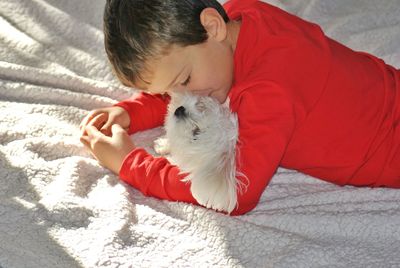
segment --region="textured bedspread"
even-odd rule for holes
[[[231,217],[188,204],[163,201],[147,197],[119,181],[117,177],[97,163],[84,149],[79,140],[79,123],[87,112],[94,108],[108,106],[131,95],[133,90],[121,86],[113,77],[104,54],[101,26],[103,0],[0,0],[0,267],[280,267],[400,267],[400,190],[339,187],[289,170],[279,169],[255,210],[243,216]],[[271,2],[302,17],[320,24],[327,34],[353,48],[378,55],[394,66],[400,67],[400,0],[287,0]],[[155,129],[144,135],[140,134],[133,139],[144,146],[150,146],[152,140],[161,130]]]

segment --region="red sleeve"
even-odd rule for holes
[[[180,174],[180,171],[178,167],[169,163],[168,159],[161,157],[154,157],[141,148],[137,148],[127,155],[120,169],[120,176],[122,180],[139,190],[146,196],[151,196],[172,201],[181,201],[196,204],[198,204],[190,192],[190,183],[181,181],[187,174]]]
[[[282,91],[277,90],[274,92],[263,87],[259,89],[249,90],[240,95],[240,105],[238,110],[239,126],[239,144],[237,148],[238,154],[238,170],[245,174],[249,181],[247,191],[238,195],[238,207],[230,215],[240,215],[252,210],[257,204],[262,193],[274,174],[279,164],[291,135],[294,122],[291,106],[282,95]],[[136,188],[146,195],[173,201],[182,201],[197,204],[190,191],[190,183],[181,181],[186,175],[181,173],[178,167],[169,163],[167,159],[160,157],[154,157],[141,148],[136,148],[124,160],[119,174],[122,180]]]
[[[180,181],[185,177],[185,174],[181,174],[178,167],[169,163],[168,159],[161,157],[154,157],[142,148],[136,148],[125,157],[119,173],[121,179],[130,185],[141,191],[144,195],[151,196],[172,201],[181,201],[198,204],[191,194],[189,183]],[[114,104],[123,108],[128,111],[130,118],[130,125],[129,134],[163,125],[167,111],[167,107],[170,100],[170,96],[161,94],[153,95],[145,93],[142,93],[130,99]]]
[[[227,0],[223,5],[223,7],[227,13],[229,15],[233,9],[242,9],[258,1],[259,0]]]
[[[167,108],[170,98],[168,95],[163,95],[159,94],[153,95],[146,93],[141,92],[137,95],[129,99],[123,101],[114,105],[124,108],[129,114],[130,120],[130,127],[128,131],[129,134],[132,134],[136,132],[160,126],[164,123],[164,120],[167,112]]]
[[[237,111],[239,123],[239,140],[237,150],[237,169],[247,177],[247,181],[241,177],[237,177],[243,182],[248,184],[247,189],[245,187],[242,194],[238,192],[238,208],[233,211],[230,215],[238,215],[243,214],[253,209],[259,201],[261,195],[272,178],[278,167],[284,154],[293,132],[295,123],[294,108],[290,99],[280,87],[272,83],[264,83],[256,86],[243,92],[236,102],[239,102]]]

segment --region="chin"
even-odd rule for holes
[[[190,189],[193,196],[200,205],[220,211],[230,213],[238,206],[237,195],[246,186],[236,178],[244,175],[236,170],[236,145],[238,141],[238,122],[236,114],[229,110],[229,100],[222,105],[215,98],[204,96],[197,96],[187,93],[173,93],[171,98],[165,123],[166,136],[156,141],[155,150],[162,154],[169,154],[170,161],[179,167],[182,173],[188,173],[184,180],[191,183]]]
[[[208,95],[218,101],[220,104],[224,104],[228,98],[228,93],[227,95],[226,91],[222,90],[215,90],[217,91],[213,91]]]

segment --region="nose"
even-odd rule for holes
[[[186,116],[185,109],[183,106],[178,107],[175,111],[174,114],[177,118],[184,118]]]

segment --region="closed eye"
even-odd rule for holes
[[[191,78],[190,74],[187,79],[182,83],[180,84],[183,86],[187,86],[189,83]]]

